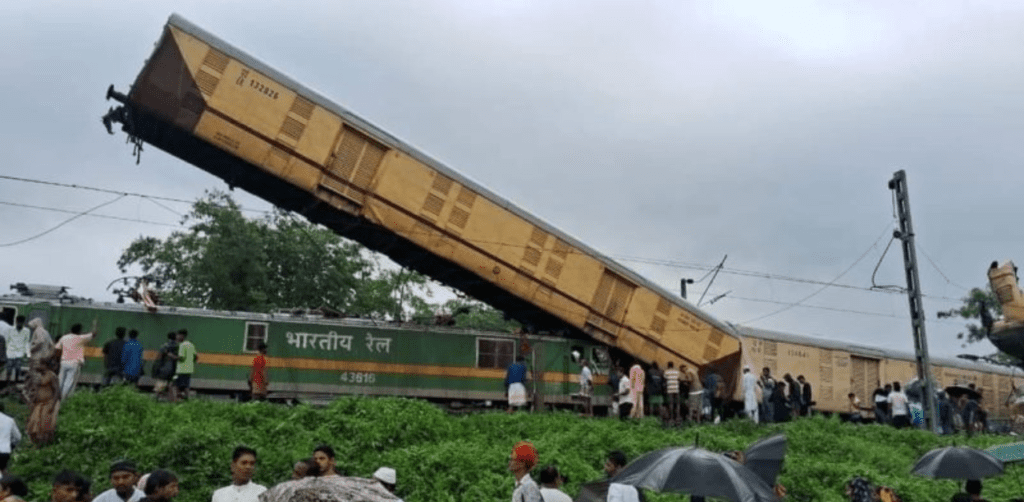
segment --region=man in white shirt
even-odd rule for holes
[[[908,398],[901,390],[900,382],[893,382],[893,390],[889,395],[887,399],[892,417],[892,425],[897,428],[902,428],[910,425],[909,415]]]
[[[4,408],[3,403],[0,403],[0,473],[7,475],[7,466],[10,459],[13,447],[21,440],[21,433],[14,419],[4,413]]]
[[[580,363],[581,365],[581,370],[579,379],[580,385],[580,394],[583,400],[584,410],[584,416],[592,416],[592,401],[593,381],[592,372],[586,359],[582,359]]]
[[[639,502],[639,494],[636,488],[632,486],[613,482],[609,486],[607,497],[607,502]],[[625,454],[621,451],[616,450],[609,453],[608,457],[604,465],[604,469],[608,478],[612,478],[616,475],[626,466],[627,462]]]
[[[146,496],[144,492],[135,486],[138,480],[138,470],[133,462],[122,460],[112,464],[110,470],[110,480],[112,488],[105,491],[95,497],[92,502],[137,502]]]
[[[6,348],[7,362],[5,366],[6,376],[7,381],[19,382],[20,378],[21,368],[29,354],[29,346],[31,331],[25,324],[26,320],[25,316],[18,316],[16,319],[16,324],[10,335],[6,340]]]
[[[258,496],[268,489],[251,481],[255,471],[257,455],[254,449],[244,446],[237,446],[233,453],[230,467],[232,479],[232,485],[218,489],[213,493],[212,502],[258,502]]]
[[[515,486],[512,496],[512,502],[543,502],[539,487],[528,474],[536,464],[538,456],[537,449],[529,442],[520,440],[514,447],[509,459],[508,469],[516,479]]]
[[[742,386],[744,397],[744,411],[747,417],[758,423],[759,416],[758,412],[759,410],[757,394],[758,386],[758,380],[756,376],[751,373],[749,366],[745,366],[743,370]]]
[[[619,417],[623,420],[630,416],[634,405],[633,399],[632,388],[629,376],[624,374],[620,379],[618,392],[619,406]]]
[[[572,498],[558,488],[565,482],[565,479],[554,465],[548,465],[541,470],[539,477],[541,486],[540,490],[543,502],[572,502]]]

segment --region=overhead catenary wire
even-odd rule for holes
[[[681,268],[703,270],[707,272],[698,282],[717,272],[725,274],[780,280],[798,283],[817,284],[825,287],[810,296],[814,296],[827,287],[853,289],[874,292],[898,293],[898,291],[881,290],[847,284],[837,283],[838,279],[831,281],[823,281],[796,277],[779,274],[737,269],[726,268],[721,265],[707,265],[669,260],[627,256],[613,256],[613,258],[624,261],[629,261]],[[4,175],[0,175],[0,179],[75,189],[137,197],[147,200],[181,217],[181,213],[157,201],[166,201],[178,203],[194,204],[194,201],[170,197],[120,191],[97,187],[40,180]],[[955,302],[961,301],[961,299],[924,295],[930,298],[935,298]],[[239,208],[244,211],[268,214],[273,211]],[[131,220],[138,222],[169,226],[169,224],[139,220]],[[115,219],[120,218],[101,215],[83,214],[93,217],[101,217]],[[498,243],[507,246],[515,246],[510,243]],[[479,244],[486,244],[491,242],[481,242],[473,241]],[[57,210],[62,212],[73,213],[67,210]],[[54,209],[36,207],[36,209]],[[579,252],[573,248],[570,252]],[[23,208],[31,206],[22,204]],[[6,246],[17,244],[12,242]]]
[[[9,247],[28,242],[46,235],[71,222],[96,210],[116,202],[126,197],[126,194],[122,194],[111,200],[93,207],[83,212],[78,213],[55,226],[48,229],[40,233],[27,238],[16,241],[10,243],[0,244],[0,247]]]
[[[90,214],[83,215],[92,218],[98,218],[154,225],[177,228],[183,226],[180,224],[176,224],[140,219],[129,218],[103,214]],[[29,204],[11,202],[7,201],[0,201],[0,205],[5,205],[9,206],[69,214],[78,214],[78,211],[33,205]]]
[[[746,324],[751,323],[779,314],[799,305],[805,301],[815,296],[831,286],[831,283],[837,281],[856,266],[861,261],[866,257],[871,250],[875,248],[889,230],[889,224],[887,223],[886,228],[871,246],[847,268],[837,276],[830,283],[823,286],[804,298],[792,304],[765,315],[742,322],[739,324]]]

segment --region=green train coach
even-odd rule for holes
[[[17,294],[0,296],[0,307],[5,313],[40,319],[55,339],[77,323],[87,327],[97,318],[100,332],[87,348],[80,384],[100,383],[104,369],[102,345],[114,337],[115,328],[136,329],[144,349],[144,374],[139,384],[144,387],[154,384],[150,375],[159,347],[165,343],[169,332],[186,329],[199,355],[191,386],[199,393],[242,396],[248,389],[248,378],[259,342],[268,344],[267,363],[270,399],[325,400],[340,394],[406,396],[467,405],[505,402],[504,378],[507,366],[520,354],[524,355],[532,377],[528,387],[546,405],[569,406],[578,392],[579,357],[596,361],[595,384],[607,383],[608,348],[589,340],[480,331],[434,326],[383,323],[362,319],[331,318],[307,313],[259,313],[220,311],[164,306],[152,311],[138,304],[96,302],[63,296],[51,298]],[[599,384],[595,404],[608,404],[607,386]]]

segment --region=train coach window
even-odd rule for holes
[[[257,352],[257,348],[260,342],[267,342],[268,327],[268,323],[246,322],[246,331],[245,344],[243,350],[245,352]]]
[[[508,367],[513,362],[514,354],[514,340],[506,340],[483,338],[477,338],[477,367],[482,368],[498,368],[503,369]]]

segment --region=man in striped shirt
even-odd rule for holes
[[[669,361],[664,372],[669,412],[669,420],[676,423],[680,422],[680,401],[679,372],[674,366],[674,362]]]

